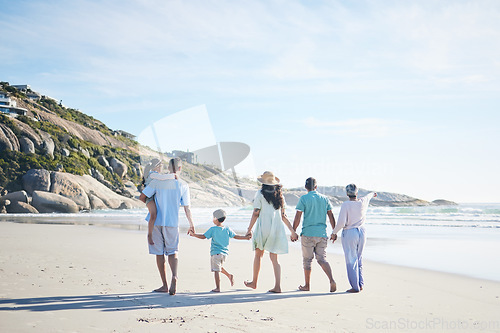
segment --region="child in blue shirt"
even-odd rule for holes
[[[211,269],[214,273],[216,288],[211,291],[214,292],[220,292],[220,279],[219,272],[221,272],[228,277],[232,287],[234,284],[234,280],[233,275],[227,272],[222,266],[227,256],[228,252],[229,239],[232,238],[243,240],[247,240],[251,238],[251,234],[244,236],[237,235],[228,227],[222,225],[226,218],[225,210],[219,209],[213,212],[213,223],[216,224],[203,234],[198,234],[191,232],[189,234],[194,237],[201,239],[211,239],[211,248],[210,252],[211,256]]]

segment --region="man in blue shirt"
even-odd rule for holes
[[[316,179],[311,177],[306,180],[305,187],[308,193],[300,198],[296,208],[296,213],[292,229],[296,230],[300,223],[302,215],[304,215],[301,237],[305,283],[303,286],[299,286],[300,291],[310,291],[311,264],[314,257],[315,256],[318,263],[326,274],[330,282],[330,292],[336,291],[336,284],[333,278],[331,268],[326,259],[327,238],[326,229],[326,217],[328,216],[332,229],[335,227],[335,220],[332,211],[332,206],[328,198],[316,191],[317,187]]]
[[[149,253],[156,256],[157,265],[163,285],[154,291],[157,292],[167,292],[171,295],[176,294],[177,270],[178,261],[177,256],[179,237],[179,231],[178,227],[179,217],[179,206],[183,207],[190,226],[189,231],[194,232],[194,226],[189,206],[190,204],[189,188],[186,182],[182,180],[174,179],[161,180],[153,179],[141,194],[140,200],[146,203],[146,198],[154,197],[157,208],[157,213],[156,220],[149,219],[149,213],[146,219],[148,222],[148,233]],[[169,172],[176,174],[181,172],[181,160],[177,158],[169,160]],[[168,262],[172,273],[171,285],[169,290],[166,276],[165,254],[168,258]]]

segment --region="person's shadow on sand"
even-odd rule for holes
[[[180,293],[173,296],[163,293],[156,293],[152,292],[144,293],[118,294],[84,295],[86,296],[59,296],[34,298],[4,299],[0,299],[0,311],[30,311],[39,312],[65,310],[70,310],[99,309],[103,311],[121,311],[141,309],[168,308],[188,307],[201,305],[224,304],[242,303],[279,300],[291,298],[331,297],[345,294],[345,292],[337,293],[315,293],[296,291],[283,292],[279,294],[269,293],[260,293],[243,289],[226,292],[218,293],[207,292],[197,293],[186,292]]]

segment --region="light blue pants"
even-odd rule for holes
[[[342,244],[345,255],[345,257],[348,279],[352,289],[359,291],[364,284],[362,270],[362,254],[366,240],[366,235],[365,228],[363,227],[343,230],[342,235]]]

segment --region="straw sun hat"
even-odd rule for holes
[[[279,178],[275,177],[274,173],[270,171],[265,171],[257,180],[263,184],[268,185],[275,185],[280,184],[280,182]]]

